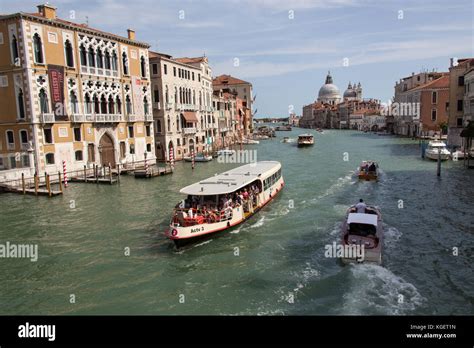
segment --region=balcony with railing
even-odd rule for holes
[[[127,115],[127,118],[128,122],[135,122],[144,121],[145,119],[146,118],[142,115],[134,115],[131,114]]]
[[[86,119],[85,115],[81,114],[72,114],[71,117],[71,121],[75,123],[82,123],[86,121]]]
[[[153,108],[159,110],[161,109],[161,103],[159,102],[154,102],[153,104]]]
[[[112,123],[119,122],[123,121],[123,115],[119,114],[96,114],[95,117],[95,122],[100,123]]]
[[[118,70],[113,70],[109,69],[92,67],[88,66],[81,66],[81,73],[86,74],[102,76],[113,77],[119,77],[119,75]]]
[[[171,110],[173,105],[173,104],[168,102],[168,103],[165,104],[166,111],[167,110]]]
[[[41,123],[46,124],[50,123],[54,123],[55,121],[55,115],[52,113],[42,113],[40,116]]]
[[[185,127],[187,128],[182,128],[182,130],[183,134],[187,135],[194,134],[197,132],[197,128],[193,127]]]
[[[145,121],[148,122],[152,122],[153,120],[153,116],[152,114],[149,114],[145,115]]]
[[[198,110],[198,106],[193,104],[181,104],[177,103],[176,105],[175,103],[175,110],[184,111],[196,111]]]

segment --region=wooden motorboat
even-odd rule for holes
[[[348,209],[344,222],[342,225],[342,239],[341,243],[345,254],[341,257],[342,263],[352,263],[356,262],[361,263],[363,262],[381,264],[382,260],[383,236],[382,216],[379,209],[373,206],[367,206],[364,212],[357,212],[357,207],[353,206]]]
[[[378,179],[378,163],[374,161],[363,161],[359,167],[358,170],[358,178],[362,180],[370,181],[373,180],[377,181]]]

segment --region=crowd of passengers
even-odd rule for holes
[[[258,196],[260,192],[259,186],[251,184],[234,193],[219,196],[219,201],[216,203],[216,196],[194,196],[190,195],[175,207],[180,210],[186,223],[191,225],[205,223],[205,222],[210,223],[228,220],[232,219],[233,208],[239,207],[243,207],[244,212],[248,212],[253,213],[255,208],[259,205],[259,200]]]

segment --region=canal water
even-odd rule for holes
[[[277,132],[278,138],[245,148],[257,150],[258,160],[281,160],[286,186],[278,198],[244,224],[219,236],[178,251],[163,235],[175,204],[182,198],[178,192],[184,186],[236,166],[217,162],[199,163],[192,172],[190,163],[177,163],[174,175],[145,180],[123,177],[120,185],[70,184],[63,196],[51,199],[9,194],[0,195],[0,242],[39,244],[39,258],[36,263],[26,259],[0,259],[0,314],[235,314],[239,315],[352,314],[474,314],[474,219],[473,215],[474,171],[462,168],[462,162],[443,162],[441,179],[436,176],[436,163],[421,159],[418,141],[349,131],[328,130],[323,134],[315,133],[315,145],[310,148],[298,148],[295,143],[281,143],[282,136],[295,137],[304,130],[295,129],[291,132]],[[382,266],[368,265],[342,266],[337,260],[324,257],[325,245],[338,241],[340,225],[347,207],[360,199],[381,207],[386,238]],[[380,182],[359,182],[353,173],[362,159],[378,160],[382,172]],[[72,293],[76,303],[71,303]]]

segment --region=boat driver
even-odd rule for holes
[[[356,211],[358,213],[365,213],[366,211],[367,206],[364,202],[363,199],[361,199],[358,201],[360,202],[355,205]]]

